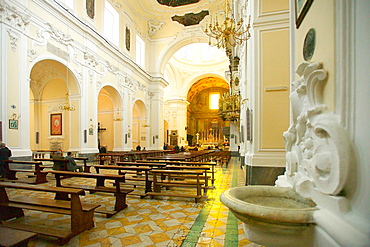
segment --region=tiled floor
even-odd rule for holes
[[[227,168],[216,167],[215,189],[208,190],[206,198],[202,199],[200,203],[195,203],[194,199],[157,197],[152,200],[148,197],[141,199],[137,196],[129,195],[127,199],[129,207],[108,219],[104,215],[96,213],[95,218],[96,226],[91,230],[84,232],[73,238],[64,246],[125,246],[129,247],[146,246],[228,246],[232,247],[239,246],[255,247],[261,246],[248,241],[245,237],[241,223],[234,216],[219,200],[221,193],[230,187],[241,186],[245,185],[244,172],[240,167],[239,158],[231,158]],[[26,215],[30,220],[58,229],[69,227],[69,216],[27,210]],[[114,199],[111,194],[95,193],[84,196],[83,201],[98,202],[109,208],[113,207]],[[55,246],[55,238],[38,237],[30,241],[29,246]],[[92,180],[79,178],[69,178],[75,183],[92,183]],[[27,195],[35,192],[25,191],[19,192],[12,191],[9,195],[20,194]],[[55,185],[55,181],[49,176],[49,185]],[[42,196],[53,198],[53,194],[47,193]],[[192,188],[185,188],[184,192]]]

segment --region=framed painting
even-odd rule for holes
[[[18,129],[18,120],[11,120],[10,118],[9,123],[9,129]]]
[[[86,0],[86,7],[87,15],[92,19],[94,19],[95,13],[95,0]]]
[[[51,114],[50,117],[50,125],[51,135],[62,135],[62,113],[58,113],[56,114]]]
[[[313,2],[313,0],[295,0],[295,10],[296,28],[298,29],[306,15]]]

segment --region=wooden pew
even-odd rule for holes
[[[5,170],[7,179],[12,180],[18,180],[17,176],[16,178],[16,173],[19,172],[24,172],[33,173],[36,177],[36,181],[31,183],[35,184],[39,184],[48,182],[46,178],[47,173],[41,171],[45,168],[43,167],[42,166],[42,162],[22,161],[11,160],[7,160],[6,162],[5,160]],[[14,168],[14,165],[18,165],[29,166],[31,167],[27,169],[24,169]],[[12,168],[10,168],[10,164],[13,164]]]
[[[127,207],[126,200],[126,195],[134,190],[130,189],[124,189],[120,188],[120,182],[125,182],[125,175],[104,174],[90,173],[75,172],[67,171],[47,171],[55,175],[57,187],[76,188],[86,190],[92,193],[96,192],[113,193],[116,197],[114,210],[104,210],[100,209],[96,210],[96,212],[104,214],[109,218],[110,217]],[[84,185],[70,184],[66,184],[62,185],[62,179],[67,177],[69,178],[73,177],[77,177],[90,178],[96,179],[96,186]],[[105,187],[105,181],[106,179],[110,180],[114,180],[115,187]],[[55,198],[63,200],[67,199],[63,193],[57,193]]]
[[[166,167],[166,163],[164,162],[117,162],[116,165],[120,166],[124,166],[141,167],[151,167],[153,169],[157,168],[164,169]]]
[[[64,163],[64,164],[62,169],[59,170],[66,170],[67,163],[69,162],[68,160],[64,159],[51,159],[39,158],[35,158],[34,161],[42,161],[55,162],[59,162]],[[88,158],[86,157],[75,157],[73,158],[77,161],[82,160],[83,162],[83,171],[86,172],[90,172],[90,167],[87,163]],[[50,166],[46,166],[51,168],[53,168]]]
[[[29,240],[38,235],[35,233],[33,233],[25,231],[14,229],[2,227],[0,225],[0,246],[3,247],[27,247],[28,245]]]
[[[207,173],[211,168],[207,166],[190,166],[172,165],[168,165],[167,164],[166,169],[171,170],[200,170],[204,172],[204,175],[200,176],[200,179],[204,180],[205,185],[204,190],[205,194],[209,187],[208,184],[208,180],[211,179],[211,176],[208,176]],[[192,178],[196,178],[197,175],[192,175],[184,176],[186,175],[182,175],[179,177]]]
[[[74,160],[77,161],[83,161],[83,170],[85,173],[89,173],[90,171],[90,167],[92,167],[87,164],[88,158],[86,157],[74,157]]]
[[[135,181],[134,185],[135,187],[138,185],[136,181],[142,181],[145,183],[144,187],[145,185],[144,193],[137,193],[133,192],[129,194],[131,195],[138,195],[142,198],[144,198],[145,197],[147,192],[151,192],[152,191],[151,186],[152,182],[149,178],[149,172],[152,168],[145,166],[146,167],[138,166],[140,167],[133,166],[103,165],[95,165],[94,167],[97,173],[99,173],[101,168],[102,169],[117,170],[119,174],[126,173],[125,180],[126,181],[128,180]],[[131,177],[127,176],[127,171],[134,171],[136,175],[137,174],[143,172],[144,172],[144,176],[137,176]]]
[[[199,177],[203,175],[203,170],[165,170],[155,169],[152,170],[153,176],[153,188],[154,192],[148,192],[147,195],[150,195],[152,199],[155,196],[168,196],[179,197],[194,198],[196,203],[202,198],[202,194],[201,189],[204,184]],[[196,187],[196,194],[192,194],[171,192],[164,192],[160,189],[163,187]],[[177,180],[173,180],[171,176],[175,176],[177,177],[183,175],[195,175],[196,177],[195,181],[186,179],[181,181]]]
[[[20,183],[4,182],[0,182],[0,219],[5,227],[31,232],[37,233],[49,236],[56,237],[61,245],[66,243],[73,237],[84,231],[88,230],[94,227],[94,210],[100,206],[99,204],[94,204],[81,202],[80,196],[85,194],[82,189],[62,188],[39,185],[33,185]],[[34,224],[32,225],[23,223],[21,219],[25,215],[23,209],[50,212],[54,213],[71,215],[71,227],[67,230],[56,230],[49,227]],[[6,191],[6,188],[31,190],[39,192],[43,192],[61,193],[67,196],[70,196],[70,201],[63,201],[40,197],[38,192],[31,196],[19,196],[9,197]],[[14,218],[19,218],[16,220],[10,220]]]
[[[215,166],[217,166],[217,163],[215,162],[203,162],[185,161],[168,161],[162,160],[164,161],[146,160],[137,160],[138,163],[150,163],[155,164],[164,163],[167,165],[173,165],[196,166],[210,166],[211,168],[211,180],[212,186],[214,186],[215,176]]]

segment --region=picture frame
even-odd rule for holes
[[[9,129],[18,129],[18,120],[15,120],[9,119]]]
[[[50,135],[62,135],[62,113],[58,113],[56,114],[50,114]]]
[[[295,5],[295,14],[296,24],[296,28],[297,30],[300,26],[307,13],[311,6],[314,0],[296,0],[294,1]]]

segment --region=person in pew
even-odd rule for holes
[[[8,158],[12,156],[11,150],[7,147],[6,148],[6,144],[1,142],[0,145],[0,174],[2,178],[4,178],[6,177],[5,166],[5,161],[10,159]]]
[[[70,171],[74,171],[78,170],[79,172],[83,172],[83,167],[76,164],[76,163],[73,157],[72,158],[72,154],[71,152],[67,152],[67,156],[64,158],[69,161],[67,164],[67,170]]]
[[[99,152],[100,153],[107,153],[107,149],[105,148],[108,146],[104,145],[100,147]]]
[[[54,160],[59,160],[64,159],[61,152],[59,151],[55,153],[52,157],[53,161],[53,165],[52,169],[55,170],[65,170],[65,163],[61,161],[56,161]]]

